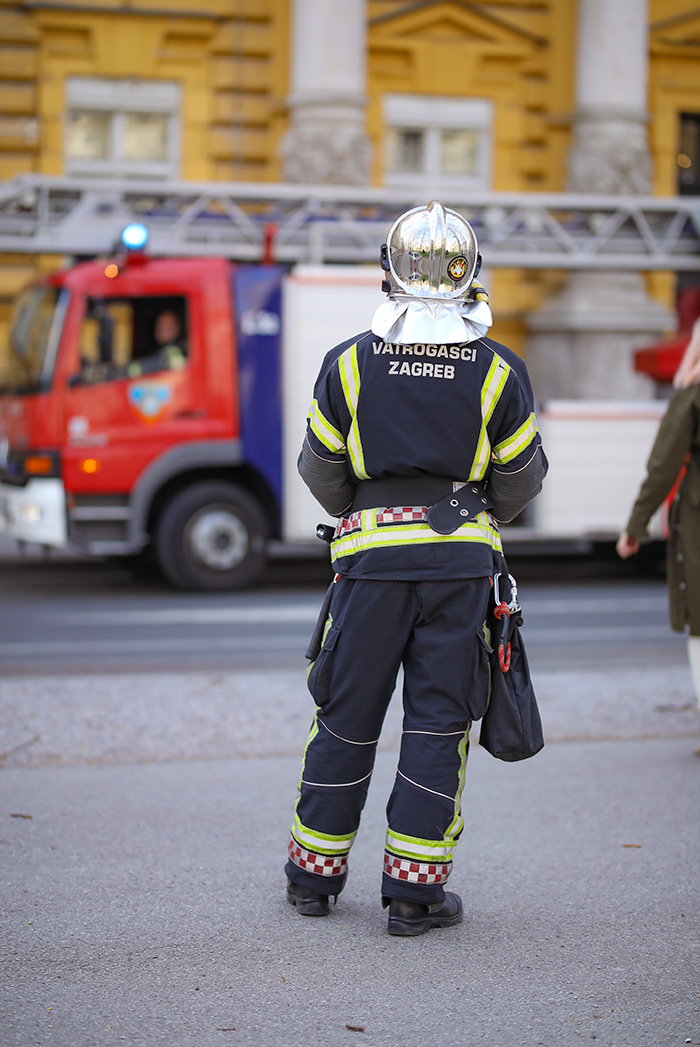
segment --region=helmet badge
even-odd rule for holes
[[[451,260],[447,267],[447,273],[451,280],[456,283],[463,278],[467,270],[467,260],[463,255],[458,255]]]

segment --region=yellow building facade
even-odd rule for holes
[[[290,124],[291,40],[295,0],[207,0],[197,9],[187,0],[87,0],[28,2],[0,0],[0,181],[29,172],[99,178],[139,172],[141,163],[152,176],[172,179],[277,182],[284,176],[279,149]],[[366,0],[365,129],[371,148],[371,181],[378,186],[389,184],[388,100],[478,100],[489,126],[485,189],[516,191],[565,191],[576,92],[577,10],[576,0],[424,0]],[[682,114],[700,114],[700,12],[694,0],[650,0],[648,11],[648,133],[654,193],[667,196],[678,193]],[[564,273],[503,270],[490,274],[496,323],[493,336],[521,350],[524,338],[523,316],[563,285]],[[36,269],[55,265],[56,259],[0,255],[0,309],[6,322],[9,299]],[[668,305],[673,305],[675,275],[659,274],[648,277],[649,291]],[[455,149],[468,144],[454,136]]]

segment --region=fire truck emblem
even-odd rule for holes
[[[172,391],[168,386],[152,383],[139,383],[130,388],[128,394],[129,402],[143,421],[152,422],[159,420],[172,397]]]
[[[460,255],[453,258],[447,266],[447,272],[452,281],[456,283],[464,277],[467,269],[467,261],[465,257]]]

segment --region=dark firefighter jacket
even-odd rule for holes
[[[495,551],[502,551],[496,519],[509,520],[538,492],[547,469],[535,418],[532,390],[525,365],[514,352],[488,338],[458,345],[385,343],[368,331],[335,347],[326,355],[315,385],[299,467],[303,479],[329,513],[341,517],[331,549],[334,570],[353,578],[431,580],[478,577],[492,574]],[[494,515],[483,512],[448,535],[437,534],[420,515],[421,505],[382,506],[353,513],[351,507],[355,484],[360,480],[425,476],[445,477],[457,482],[488,479]]]

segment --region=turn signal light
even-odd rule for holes
[[[88,458],[80,461],[80,469],[87,474],[94,474],[100,469],[100,462],[93,458]]]
[[[24,469],[27,474],[38,475],[46,475],[52,472],[53,468],[53,462],[51,458],[47,456],[37,456],[27,457],[24,461]]]

